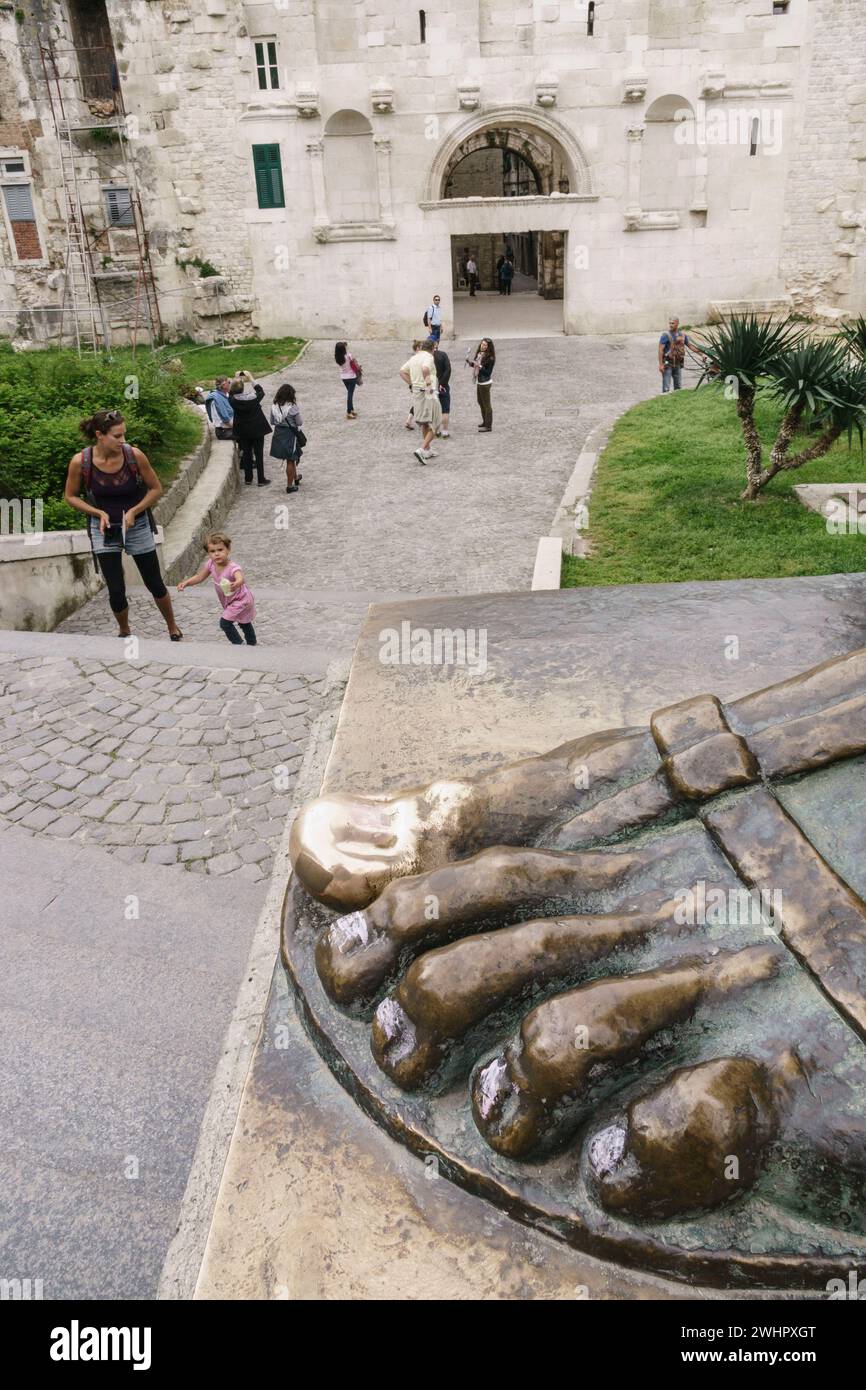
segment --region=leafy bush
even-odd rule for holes
[[[0,497],[43,498],[46,528],[71,529],[85,524],[84,516],[63,503],[63,493],[69,460],[85,443],[79,429],[80,421],[102,408],[121,408],[126,419],[128,439],[147,454],[158,473],[164,478],[183,454],[194,448],[201,435],[200,423],[182,406],[178,381],[168,378],[151,358],[140,354],[134,363],[130,358],[82,357],[70,351],[48,350],[16,353],[0,342]]]

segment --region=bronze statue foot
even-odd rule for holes
[[[414,962],[376,1009],[370,1042],[377,1064],[401,1087],[410,1091],[432,1083],[447,1061],[472,1039],[473,1046],[482,1051],[472,1033],[482,1021],[508,1007],[513,1011],[541,987],[559,982],[564,989],[582,969],[624,947],[642,942],[651,931],[663,928],[677,931],[672,903],[656,904],[648,894],[630,914],[539,919],[471,937],[430,951]]]
[[[579,900],[582,895],[605,894],[616,899],[616,909],[632,911],[639,895],[663,874],[665,865],[680,864],[683,853],[694,848],[694,838],[684,831],[633,849],[586,851],[572,853],[526,849],[492,849],[428,873],[392,881],[368,908],[336,919],[327,926],[316,943],[316,965],[322,984],[332,1001],[356,1011],[364,1008],[418,952],[535,910],[556,901]]]
[[[751,1187],[759,1174],[766,1150],[778,1127],[779,1112],[794,1073],[802,1080],[799,1060],[789,1051],[774,1070],[748,1057],[724,1057],[680,1070],[628,1106],[624,1121],[611,1124],[594,1136],[587,1149],[590,1179],[605,1210],[642,1219],[661,1219],[713,1208],[730,1201]]]
[[[423,848],[430,863],[448,858],[445,825],[459,820],[459,808],[470,795],[470,783],[441,781],[391,798],[332,794],[307,804],[294,820],[290,841],[290,855],[293,868],[309,892],[330,907],[349,909],[361,908],[373,900],[392,879],[416,873],[423,867]]]
[[[703,1000],[721,996],[774,977],[783,955],[776,946],[753,946],[737,952],[721,951],[709,960],[690,959],[624,978],[607,978],[555,997],[536,1007],[523,1020],[518,1035],[503,1053],[477,1070],[471,1086],[474,1119],[482,1135],[498,1153],[520,1159],[565,1136],[578,1123],[590,1083],[603,1065],[619,1065],[635,1057],[652,1035],[689,1019]]]
[[[421,873],[498,844],[547,846],[572,851],[668,817],[689,814],[721,792],[803,772],[866,750],[866,698],[862,694],[866,656],[860,651],[820,666],[800,677],[725,705],[710,695],[700,695],[655,712],[647,729],[614,729],[576,739],[537,757],[505,765],[472,779],[441,780],[391,796],[327,795],[303,808],[293,825],[290,849],[293,868],[308,892],[330,907],[349,911],[366,907],[394,878]]]
[[[290,851],[293,867],[307,891],[331,908],[361,908],[373,900],[392,879],[423,872],[495,844],[535,843],[546,827],[558,825],[625,783],[629,784],[656,773],[661,762],[650,732],[617,729],[576,739],[541,756],[506,765],[474,779],[441,781],[408,789],[393,797],[332,794],[310,803],[298,815],[292,829]]]

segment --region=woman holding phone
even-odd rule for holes
[[[95,563],[105,579],[111,608],[118,623],[118,636],[130,636],[128,603],[123,572],[123,553],[130,554],[164,619],[172,642],[182,639],[160,570],[150,510],[162,495],[162,485],[145,454],[125,441],[125,420],[120,410],[100,411],[80,423],[80,430],[91,443],[69,461],[64,500],[74,509],[86,515]]]

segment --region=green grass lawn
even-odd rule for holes
[[[866,571],[866,536],[828,535],[824,518],[801,505],[793,491],[794,484],[820,482],[866,482],[866,462],[856,440],[850,454],[846,440],[839,441],[827,456],[792,472],[778,475],[758,501],[751,504],[738,500],[745,483],[745,455],[734,403],[713,387],[658,397],[631,408],[617,423],[601,457],[589,507],[589,538],[593,550],[588,559],[563,558],[562,587],[716,579],[781,577]],[[768,455],[780,411],[771,401],[759,399],[755,417]],[[813,434],[796,439],[793,452],[814,442]]]
[[[239,370],[245,369],[257,376],[271,373],[289,365],[294,361],[304,344],[305,339],[290,337],[221,345],[198,345],[187,339],[157,349],[157,360],[164,363],[180,358],[184,365],[184,381],[189,385],[201,384],[210,387],[218,374],[232,375]]]
[[[211,385],[218,374],[231,375],[242,367],[260,376],[293,362],[304,343],[300,338],[283,338],[203,347],[186,340],[160,348],[155,354],[148,349],[119,348],[109,358],[103,354],[78,354],[70,349],[13,351],[11,345],[0,343],[0,498],[38,497],[43,500],[45,529],[66,529],[85,526],[85,518],[62,500],[69,457],[84,445],[78,422],[98,409],[121,408],[127,419],[127,438],[146,452],[166,490],[175,478],[180,461],[200,442],[203,426],[200,416],[184,407],[182,397],[193,384]],[[137,378],[135,393],[131,391],[132,377]]]

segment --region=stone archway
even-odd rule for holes
[[[593,195],[590,167],[580,144],[565,126],[536,108],[518,106],[494,107],[459,124],[443,140],[429,170],[425,201],[434,202],[445,198],[448,178],[457,165],[473,152],[496,147],[513,151],[528,163],[538,176],[541,194],[569,193]]]

